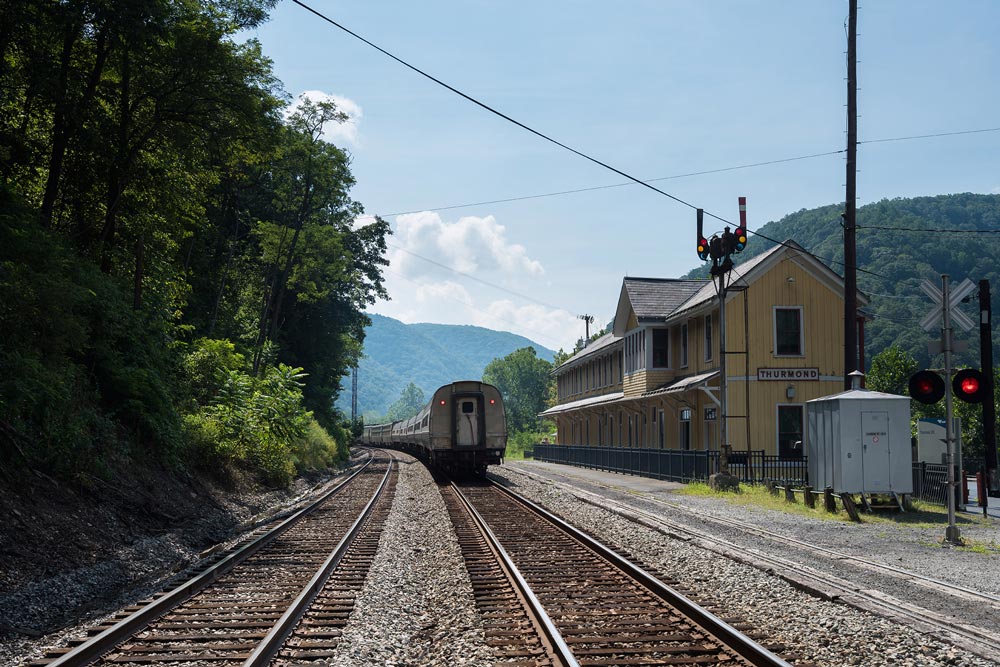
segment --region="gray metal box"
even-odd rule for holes
[[[910,417],[910,398],[902,396],[856,389],[806,402],[807,420],[806,446],[809,483],[817,490],[831,486],[836,493],[886,493],[909,494],[913,492]]]

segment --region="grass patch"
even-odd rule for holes
[[[702,482],[691,482],[676,493],[693,496],[721,497],[736,505],[758,507],[803,516],[827,520],[845,521],[849,522],[849,518],[838,502],[838,513],[825,512],[822,496],[818,496],[815,510],[805,505],[801,494],[796,494],[796,502],[786,502],[783,491],[774,496],[762,485],[740,484],[740,492],[717,492]],[[940,505],[914,500],[911,511],[885,511],[867,514],[859,502],[858,507],[863,523],[905,526],[912,528],[940,528],[947,525],[947,508]],[[957,513],[955,525],[964,526],[978,525],[995,526],[994,520],[966,513]],[[998,553],[1000,546],[992,543],[968,548],[980,553]],[[889,537],[883,531],[878,537]]]
[[[722,497],[731,503],[737,505],[758,507],[797,515],[826,520],[841,521],[850,521],[845,512],[841,511],[835,514],[826,512],[822,506],[822,499],[818,499],[816,509],[810,508],[801,501],[793,503],[785,501],[783,494],[773,495],[764,486],[758,485],[741,484],[739,492],[718,492],[711,489],[705,482],[691,482],[677,492],[684,495],[715,497]]]

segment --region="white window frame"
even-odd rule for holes
[[[803,306],[776,306],[772,306],[772,356],[782,358],[802,358],[806,356],[805,352],[804,311]],[[779,354],[777,350],[778,346],[777,333],[777,312],[780,310],[791,310],[798,311],[799,325],[799,354]]]

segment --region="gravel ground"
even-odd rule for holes
[[[802,658],[826,667],[849,665],[921,667],[998,665],[887,619],[802,593],[777,577],[677,539],[670,538],[579,499],[558,484],[543,481],[518,471],[544,472],[541,465],[520,463],[491,468],[522,492],[587,531],[673,577],[703,600],[719,604],[728,614],[746,620]],[[496,658],[486,644],[468,577],[449,518],[434,482],[424,466],[409,459],[401,465],[397,494],[380,543],[380,549],[341,641],[341,656],[326,663],[331,666],[492,665]],[[941,528],[883,524],[847,524],[734,505],[717,499],[667,494],[661,500],[756,525],[844,552],[892,564],[988,592],[1000,590],[1000,556],[940,547]],[[691,512],[654,502],[640,494],[583,480],[569,472],[559,479],[660,514],[676,522],[729,539],[747,550],[771,552],[856,582],[859,588],[881,590],[912,603],[957,613],[962,621],[996,630],[998,610],[980,602],[966,605],[928,589],[839,561],[806,556],[794,548],[696,519]],[[56,600],[84,596],[105,576],[99,564],[80,577],[79,573],[51,582],[20,599],[23,604],[44,606]],[[36,655],[38,647],[59,644],[57,635],[36,640],[0,643],[0,665],[17,665]],[[983,544],[1000,541],[1000,529],[991,524],[964,524],[962,534]],[[142,561],[161,545],[136,543],[121,557]],[[121,601],[126,604],[156,588],[148,587]]]
[[[339,656],[326,664],[336,667],[491,665],[495,662],[491,649],[485,644],[481,621],[475,607],[471,584],[448,514],[436,485],[425,467],[407,456],[401,465],[395,500],[379,544],[379,550],[343,635]]]
[[[561,486],[519,473],[517,468],[541,474],[551,474],[536,464],[517,464],[491,468],[491,472],[515,484],[517,490],[606,542],[624,549],[679,581],[682,586],[696,592],[700,599],[717,602],[730,614],[743,619],[786,644],[798,657],[832,667],[844,665],[931,667],[941,665],[979,666],[1000,664],[970,654],[890,620],[837,603],[823,601],[792,588],[787,582],[753,567],[736,562],[680,540],[672,539],[605,510],[579,500]],[[668,499],[808,540],[837,549],[909,567],[933,577],[962,579],[962,574],[988,580],[983,590],[994,590],[997,557],[941,548],[930,535],[938,529],[901,529],[900,534],[890,533],[880,524],[855,525],[807,518],[749,507],[740,507],[718,500],[671,494]],[[599,487],[568,474],[558,480],[589,488],[647,509],[651,505],[633,492]],[[752,546],[797,561],[797,552],[772,541],[754,540]],[[883,585],[887,594],[900,595],[900,580],[874,576],[858,586]],[[671,520],[691,519],[660,504],[656,510]],[[997,623],[982,612],[980,602],[977,612],[983,625],[995,630]],[[978,536],[990,540],[997,528],[983,526]],[[903,599],[914,605],[922,601],[910,596],[912,591],[904,590]],[[727,530],[725,536],[736,539],[736,531]]]
[[[116,543],[112,537],[101,548],[104,557],[92,564],[18,582],[0,593],[0,627],[26,629],[0,634],[0,666],[22,665],[41,657],[46,648],[65,645],[67,639],[82,636],[88,628],[112,618],[117,610],[164,590],[179,572],[196,564],[203,555],[227,548],[243,540],[247,534],[262,523],[274,518],[287,516],[303,504],[320,488],[338,480],[339,476],[314,485],[299,479],[290,491],[251,494],[215,499],[214,503],[223,507],[224,512],[215,512],[157,537],[147,536],[128,544]],[[207,535],[224,540],[203,551],[195,548]],[[40,636],[29,629],[56,625],[60,629]]]

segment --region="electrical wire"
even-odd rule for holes
[[[901,227],[886,226],[866,225],[857,225],[857,229],[865,229],[889,231],[924,232],[958,234],[1000,234],[1000,229],[957,229],[935,228],[923,228]]]
[[[387,245],[415,257],[434,265],[493,288],[546,307],[555,310],[566,310],[566,309],[544,302],[527,295],[512,290],[461,271],[392,243],[387,243]]]
[[[379,218],[411,214],[423,212],[435,212],[462,208],[514,202],[617,188],[636,185],[634,182],[630,182],[587,187],[568,190],[469,203],[384,214],[378,214]],[[653,182],[677,179],[695,176],[712,174],[803,160],[846,153],[846,149],[766,161],[721,168],[693,172],[649,179],[645,182]],[[365,215],[358,218],[375,218],[375,215]]]
[[[487,111],[559,147],[628,179],[631,183],[645,187],[692,209],[699,209],[695,205],[656,187],[651,184],[561,142],[511,117],[422,70],[379,46],[362,36],[314,9],[300,0],[291,0],[297,5],[324,21],[347,33],[407,68]],[[878,140],[870,140],[857,143],[875,143],[983,132],[1000,131],[1000,128],[987,128],[980,130],[974,130]],[[800,250],[800,249],[768,237],[758,232],[750,232],[778,245]],[[727,219],[704,209],[705,214],[726,224],[734,224]],[[854,270],[883,278],[887,278],[880,274],[855,266]],[[835,260],[826,260],[806,251],[817,259],[847,267],[845,263]],[[836,151],[828,154],[835,154],[846,151]]]
[[[296,4],[318,17],[368,45],[404,66],[485,110],[539,137],[593,163],[598,165],[677,202],[694,209],[698,207],[627,173],[551,137],[509,116],[448,84],[398,57],[344,26],[298,0],[291,0]]]

